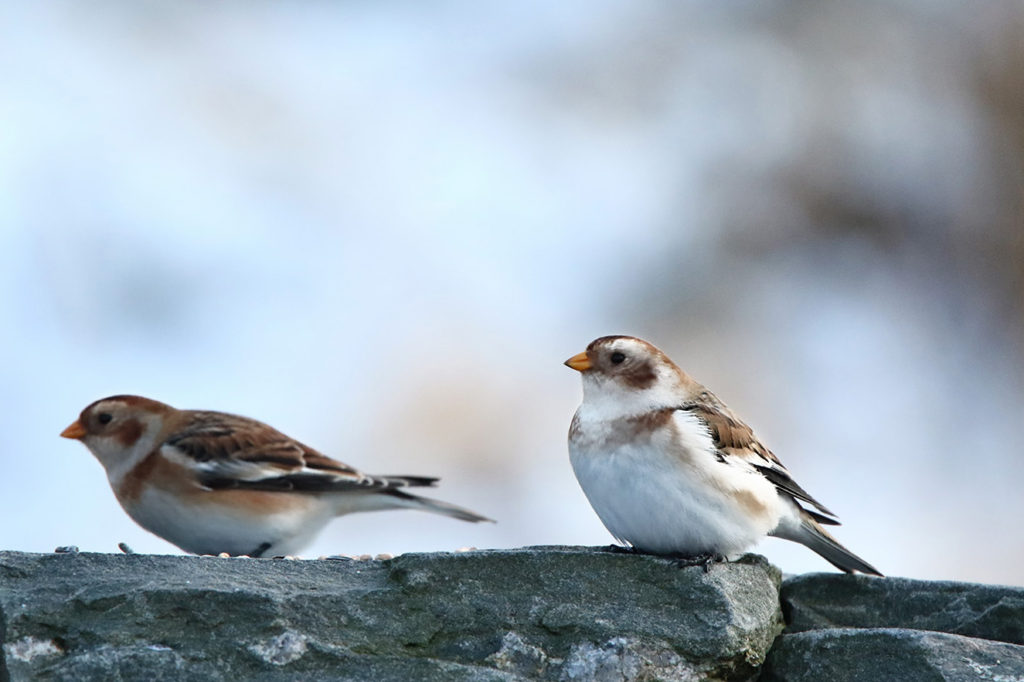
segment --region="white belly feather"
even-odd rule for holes
[[[605,526],[620,541],[652,553],[691,556],[706,553],[734,554],[743,551],[776,527],[785,506],[772,483],[745,465],[718,461],[706,425],[690,413],[675,411],[672,420],[647,438],[616,439],[622,424],[600,420],[588,421],[581,407],[577,429],[570,440],[570,460],[582,489]]]
[[[187,551],[196,554],[217,554],[223,551],[233,555],[247,555],[266,545],[261,555],[265,557],[295,554],[314,539],[316,535],[335,515],[329,506],[312,497],[307,505],[296,505],[270,513],[257,515],[219,504],[184,504],[181,498],[152,486],[144,492],[136,502],[125,510],[141,526]]]

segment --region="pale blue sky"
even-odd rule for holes
[[[182,407],[219,409],[253,416],[368,472],[443,476],[437,496],[496,517],[497,526],[473,526],[412,512],[366,515],[336,520],[306,555],[611,542],[571,476],[564,436],[580,393],[578,377],[560,364],[598,335],[628,332],[650,338],[744,415],[806,487],[844,518],[837,537],[887,573],[1022,583],[1017,521],[1024,509],[1018,493],[1024,388],[1016,352],[986,289],[934,267],[926,247],[895,258],[868,239],[809,240],[808,218],[779,185],[803,158],[842,158],[835,176],[811,175],[808,184],[851,183],[864,200],[942,222],[966,207],[986,206],[993,138],[954,69],[959,49],[904,18],[852,47],[828,41],[840,16],[816,9],[807,28],[778,28],[749,4],[688,3],[673,10],[655,3],[518,3],[498,11],[467,3],[103,3],[91,6],[49,1],[0,8],[0,307],[3,317],[0,399],[8,427],[0,431],[7,474],[0,482],[0,547],[45,552],[66,544],[107,552],[123,540],[139,551],[177,551],[134,525],[116,505],[100,466],[81,446],[56,437],[88,402],[108,394],[132,391]],[[829,568],[809,550],[771,540],[761,548],[788,573]],[[865,55],[900,67],[882,72]],[[939,67],[948,83],[923,77]]]

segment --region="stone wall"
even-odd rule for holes
[[[757,555],[709,568],[681,567],[663,559],[574,546],[408,555],[381,561],[300,561],[140,555],[0,553],[0,680],[268,679],[367,680],[792,680],[1024,680],[1024,589],[823,574],[794,577],[780,584],[780,572]]]

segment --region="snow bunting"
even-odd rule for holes
[[[147,530],[191,553],[261,556],[291,555],[310,542],[332,518],[349,513],[402,508],[428,511],[471,522],[491,521],[472,511],[434,499],[413,495],[404,488],[431,486],[439,479],[415,476],[370,476],[328,457],[258,421],[221,412],[182,410],[139,396],[121,395],[101,399],[89,405],[60,435],[82,441],[104,467],[116,497],[129,516]]]
[[[778,459],[727,406],[673,363],[663,352],[639,338],[607,335],[592,342],[587,349],[564,362],[582,375],[583,401],[573,417],[569,433],[570,458],[576,476],[588,500],[610,533],[620,542],[644,552],[682,557],[716,558],[740,553],[768,534],[804,544],[843,571],[881,575],[874,567],[845,549],[820,524],[839,525],[834,514],[798,485]]]

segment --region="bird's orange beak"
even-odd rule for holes
[[[586,352],[581,352],[568,359],[564,364],[573,369],[582,372],[588,370],[593,366]]]
[[[81,439],[87,434],[86,430],[79,420],[76,420],[61,432],[61,437],[72,439]]]

